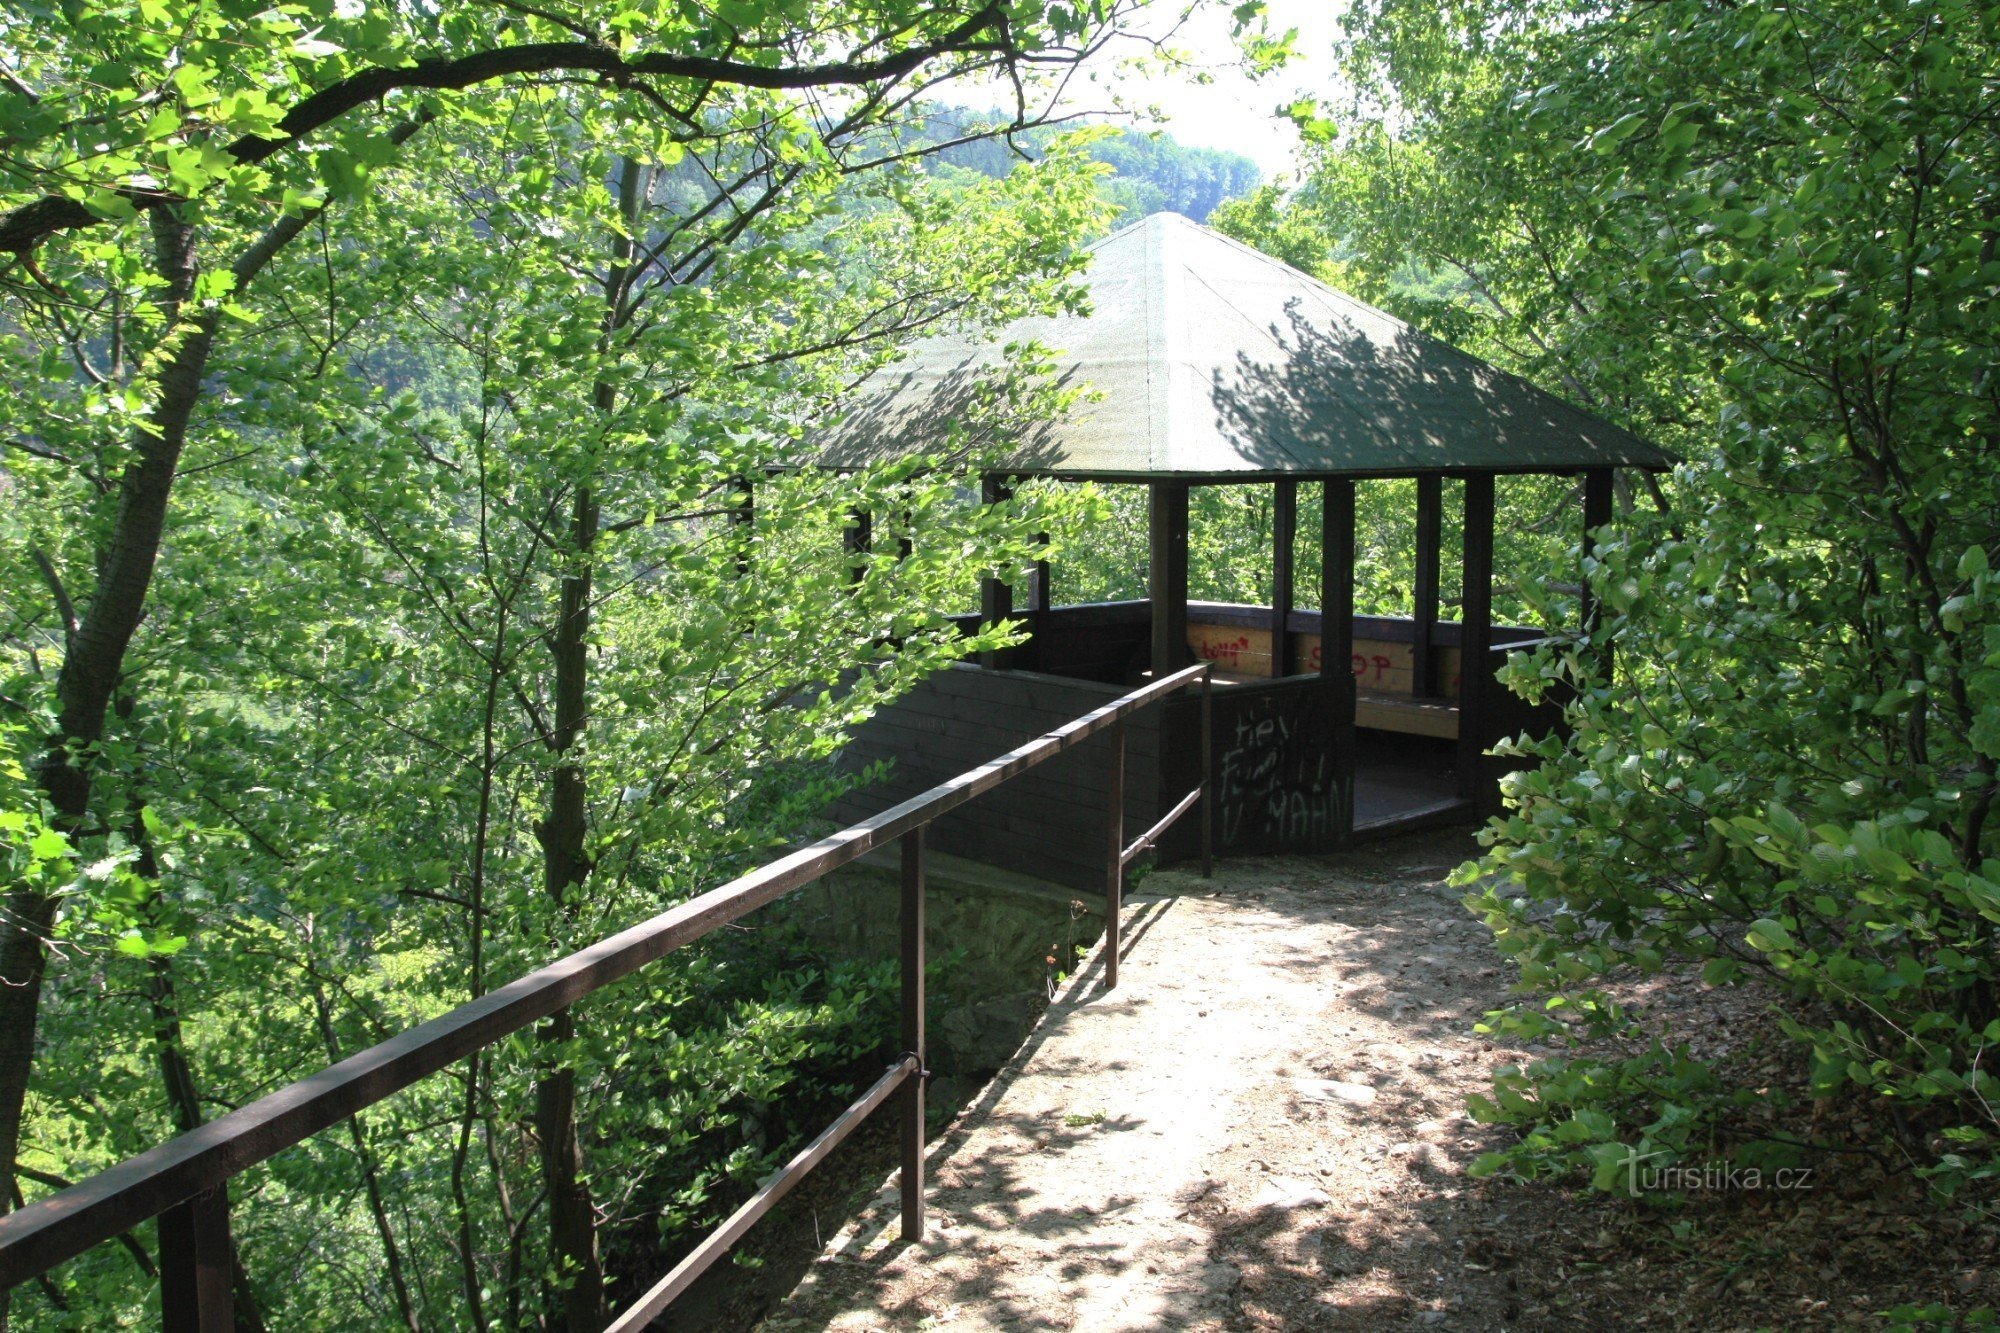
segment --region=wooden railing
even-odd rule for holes
[[[901,1055],[862,1096],[611,1325],[614,1330],[642,1330],[865,1119],[902,1092],[901,1224],[906,1240],[922,1237],[925,1055],[924,932],[925,829],[939,817],[1105,730],[1109,732],[1106,986],[1116,985],[1124,868],[1197,801],[1202,805],[1202,872],[1210,870],[1212,835],[1207,789],[1210,760],[1208,667],[1199,664],[1150,683],[914,798],[792,853],[70,1187],[0,1218],[0,1292],[12,1288],[157,1216],[162,1322],[168,1330],[232,1330],[229,1179],[409,1086],[610,985],[659,958],[892,841],[901,843]],[[1197,682],[1202,686],[1202,779],[1162,821],[1127,848],[1122,836],[1123,722],[1129,715]]]

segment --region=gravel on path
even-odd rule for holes
[[[1340,858],[1260,858],[1221,863],[1209,882],[1189,870],[1154,873],[1128,901],[1120,988],[1103,991],[1100,956],[1086,958],[1012,1062],[932,1146],[929,1236],[915,1247],[900,1242],[893,1182],[835,1241],[765,1329],[1156,1330],[1254,1327],[1505,1326],[1525,1313],[1507,1274],[1472,1257],[1496,1220],[1489,1211],[1461,1209],[1466,1167],[1491,1142],[1459,1109],[1499,1062],[1517,1057],[1471,1035],[1477,1016],[1504,1002],[1506,979],[1487,932],[1464,912],[1444,877],[1477,849],[1463,832],[1417,836]]]

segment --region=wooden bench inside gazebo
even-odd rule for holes
[[[1505,653],[1549,631],[1492,623],[1495,478],[1528,472],[1580,477],[1579,541],[1610,521],[1614,468],[1664,469],[1672,460],[1647,442],[1237,242],[1171,214],[1154,214],[1093,246],[1089,315],[1020,320],[987,340],[940,335],[864,383],[821,458],[836,469],[943,448],[954,415],[1008,342],[1034,340],[1054,350],[1058,377],[1091,391],[1091,401],[1017,442],[984,482],[988,500],[1003,500],[1020,478],[1044,477],[1148,488],[1148,598],[1125,602],[1055,605],[1062,571],[1042,565],[1025,589],[988,580],[977,621],[1025,621],[1028,641],[994,659],[940,673],[869,721],[849,746],[850,763],[892,759],[889,779],[845,797],[834,815],[859,819],[1043,732],[1142,680],[1203,660],[1214,665],[1212,810],[1217,851],[1326,851],[1361,839],[1494,810],[1505,762],[1485,754],[1502,737],[1560,726],[1559,708],[1525,703],[1494,680]],[[1109,758],[1087,747],[932,831],[939,848],[1083,888],[1102,882],[1102,834],[1095,820]],[[1271,594],[1263,606],[1189,601],[1190,488],[1265,485],[1272,489]],[[1355,615],[1355,484],[1391,476],[1416,478],[1414,614],[1399,619]],[[1197,702],[1184,698],[1127,739],[1126,826],[1148,828],[1198,778]],[[1295,547],[1302,486],[1320,490],[1319,607],[1294,606]],[[1440,618],[1439,573],[1447,523],[1462,527],[1459,617]],[[1192,831],[1176,828],[1159,849],[1168,860],[1190,852]],[[1445,512],[1446,479],[1459,479],[1462,503]],[[865,516],[850,528],[851,543],[866,543]]]

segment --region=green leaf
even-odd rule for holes
[[[1767,918],[1756,921],[1747,931],[1747,939],[1753,946],[1765,952],[1789,951],[1796,948],[1795,942],[1783,924]]]
[[[1598,130],[1588,138],[1586,145],[1591,151],[1602,153],[1610,152],[1643,127],[1647,119],[1643,112],[1630,112],[1621,116],[1608,125]]]
[[[30,840],[28,847],[30,855],[37,861],[49,861],[75,855],[74,849],[65,835],[55,829],[43,829]]]

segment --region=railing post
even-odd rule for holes
[[[177,1204],[160,1215],[158,1225],[162,1315],[164,1333],[233,1333],[232,1270],[226,1186],[220,1185]]]
[[[925,1228],[924,1190],[926,1045],[925,1018],[925,825],[920,825],[901,837],[901,995],[903,1047],[916,1060],[917,1068],[905,1085],[900,1192],[903,1239],[909,1243],[922,1240]]]
[[[1212,714],[1211,699],[1213,666],[1204,664],[1200,704],[1201,822],[1200,837],[1202,876],[1212,879],[1213,859],[1213,815]]]
[[[1593,468],[1585,471],[1584,492],[1584,530],[1580,554],[1586,562],[1595,553],[1595,531],[1613,522],[1613,471],[1609,468]],[[1577,573],[1581,585],[1580,628],[1587,638],[1597,627],[1599,609],[1591,587],[1588,571],[1580,565]],[[1613,663],[1612,649],[1608,642],[1597,651],[1597,662],[1607,681],[1611,679]]]
[[[1107,791],[1106,841],[1107,859],[1106,908],[1106,958],[1105,989],[1114,989],[1118,983],[1123,876],[1123,803],[1125,744],[1125,726],[1121,718],[1109,728]]]

